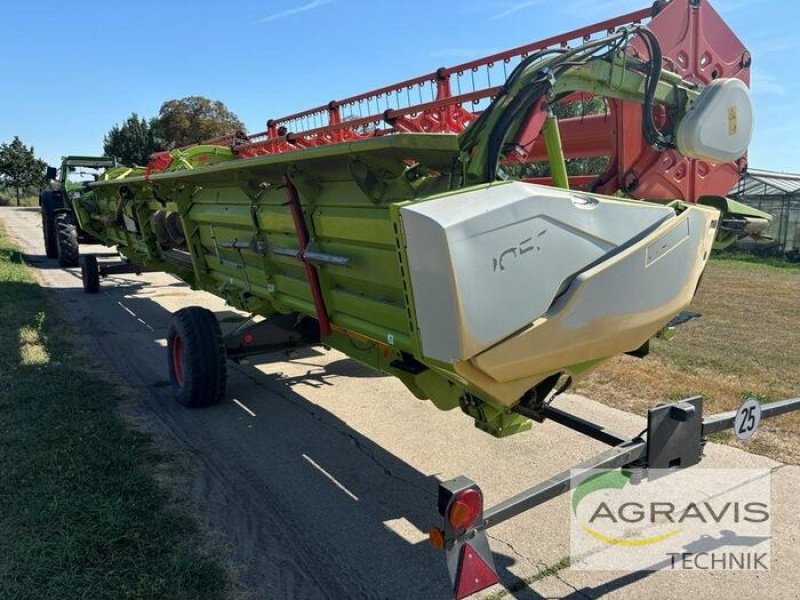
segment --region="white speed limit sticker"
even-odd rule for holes
[[[761,419],[761,407],[758,401],[754,398],[748,398],[737,411],[734,423],[734,430],[736,437],[742,440],[748,440],[755,434]]]

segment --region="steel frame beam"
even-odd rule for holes
[[[640,438],[636,438],[622,443],[564,471],[539,484],[512,497],[486,510],[484,514],[484,521],[475,529],[482,530],[490,528],[563,494],[568,492],[574,484],[580,483],[583,478],[573,476],[573,470],[581,470],[588,474],[593,470],[600,469],[611,469],[620,468],[646,459],[647,453],[647,442]]]
[[[703,420],[702,433],[704,437],[733,428],[736,415],[736,410],[711,416]],[[771,418],[800,409],[800,397],[769,403],[761,406],[761,418]]]
[[[153,269],[148,269],[134,263],[122,262],[116,263],[99,263],[98,268],[99,276],[105,278],[112,275],[127,274],[133,274],[140,275],[145,272],[153,272]]]
[[[674,403],[658,406],[648,412],[648,427],[638,436],[628,439],[600,425],[547,405],[535,407],[518,407],[517,412],[538,420],[549,418],[568,428],[608,444],[610,448],[562,472],[487,509],[480,504],[473,524],[461,529],[454,529],[449,516],[450,506],[457,506],[459,495],[467,492],[484,497],[477,483],[463,475],[439,484],[439,509],[444,521],[444,527],[431,529],[431,540],[435,547],[444,548],[456,599],[499,582],[489,544],[487,530],[565,493],[600,469],[633,468],[640,470],[647,468],[684,468],[693,466],[701,460],[706,436],[733,427],[738,411],[724,413],[703,419],[703,397],[695,396]],[[800,409],[800,397],[761,405],[761,419],[773,417]],[[477,579],[472,573],[466,584],[463,572],[465,557],[479,556],[484,566]],[[464,584],[470,586],[466,593],[462,588]]]
[[[242,326],[224,336],[224,342],[227,358],[235,362],[241,361],[251,356],[268,354],[276,352],[296,350],[321,344],[319,326],[316,320],[310,317],[304,317],[296,313],[286,314],[277,314],[263,320],[255,322],[247,322]]]
[[[476,534],[568,492],[572,486],[582,481],[583,475],[573,473],[579,471],[588,474],[593,470],[630,467],[643,468],[686,468],[700,461],[706,436],[732,428],[736,417],[735,411],[702,418],[702,397],[692,397],[681,401],[657,407],[649,411],[647,428],[641,435],[628,439],[602,426],[550,406],[543,407],[539,414],[571,429],[612,446],[608,449],[484,511],[482,520],[457,538],[445,540],[448,551]],[[761,419],[770,418],[800,409],[800,397],[761,405]],[[475,483],[465,478],[468,484]],[[445,488],[449,482],[443,482]]]
[[[312,258],[306,255],[310,239],[301,204],[299,193],[287,173],[284,179],[288,202],[294,224],[299,247],[296,255],[298,260],[303,263],[320,327],[320,332],[324,338],[332,334],[331,324],[320,283],[318,272],[313,263]]]

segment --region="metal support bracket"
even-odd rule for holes
[[[464,489],[471,488],[479,489],[475,482],[463,476],[441,483],[439,490],[439,511],[445,518],[444,528],[437,530],[442,536],[451,578],[456,587],[464,554],[462,550],[466,543],[478,540],[482,549],[486,530],[567,492],[597,469],[612,469],[629,467],[663,469],[679,469],[696,465],[702,459],[705,437],[734,427],[738,410],[703,418],[703,397],[695,396],[677,402],[656,407],[648,412],[647,429],[638,436],[628,439],[602,426],[548,405],[537,409],[537,415],[557,422],[572,430],[607,444],[610,448],[494,506],[482,511],[475,524],[464,530],[454,531],[449,525],[442,508],[443,500]],[[769,418],[800,409],[800,398],[760,405],[760,419]]]
[[[262,321],[247,324],[224,336],[224,343],[227,357],[231,360],[238,362],[250,356],[260,355],[283,351],[294,350],[319,344],[320,340],[319,324],[316,320],[296,313],[286,314],[276,314]]]
[[[152,269],[146,269],[139,265],[127,262],[120,262],[118,263],[100,263],[98,266],[99,275],[104,278],[112,275],[127,274],[133,274],[140,275],[144,272],[152,272]]]
[[[321,334],[326,337],[332,333],[331,323],[324,299],[317,270],[309,261],[303,257],[308,248],[310,240],[303,214],[298,191],[287,174],[283,181],[286,188],[287,197],[295,228],[299,246],[296,256],[305,265],[306,276],[310,287],[312,299],[314,303]]]

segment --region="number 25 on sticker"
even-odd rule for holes
[[[741,440],[748,440],[756,433],[761,419],[761,408],[759,402],[753,398],[748,398],[737,411],[734,423],[734,431],[736,436]]]

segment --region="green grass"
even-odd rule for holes
[[[777,268],[796,269],[800,270],[800,263],[793,263],[778,257],[759,257],[749,253],[739,252],[728,252],[724,253],[719,253],[712,256],[711,262],[732,262],[748,264],[756,268],[765,268],[772,267]]]
[[[6,600],[52,598],[223,599],[227,588],[226,570],[219,561],[194,548],[201,540],[195,523],[153,479],[153,468],[164,460],[144,436],[127,428],[115,412],[119,396],[114,387],[77,365],[68,327],[53,312],[47,293],[37,285],[29,268],[0,232],[0,447],[0,597]]]
[[[530,576],[522,578],[506,587],[506,589],[488,596],[486,600],[500,600],[504,598],[512,597],[514,593],[522,591],[529,588],[533,583],[555,575],[561,571],[568,568],[572,562],[569,556],[568,556],[563,558],[555,564],[547,566]]]

